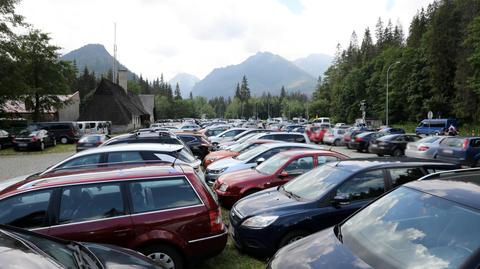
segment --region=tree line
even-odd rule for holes
[[[369,28],[365,29],[363,39],[360,44],[354,31],[349,45],[345,50],[338,46],[334,62],[319,81],[312,102],[312,109],[323,115],[330,115],[338,121],[352,122],[356,118],[360,118],[359,104],[364,99],[367,104],[367,117],[385,120],[387,72],[389,76],[389,120],[396,123],[411,121],[417,122],[426,117],[428,111],[434,112],[435,117],[455,117],[466,123],[478,122],[480,114],[480,34],[480,0],[437,0],[425,9],[419,10],[411,22],[407,39],[400,24],[384,23],[380,18],[373,32]]]

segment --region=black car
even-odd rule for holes
[[[84,269],[97,269],[138,268],[161,269],[161,267],[157,265],[150,259],[134,251],[113,246],[90,243],[81,243],[59,239],[39,234],[22,229],[4,225],[0,225],[0,260],[2,261],[1,268],[55,269],[61,268]]]
[[[302,175],[280,187],[268,189],[248,196],[238,201],[233,207],[230,214],[230,233],[238,249],[258,255],[267,256],[274,254],[275,250],[308,235],[339,223],[372,200],[380,196],[385,192],[410,181],[416,180],[429,173],[458,168],[459,166],[445,163],[423,162],[400,162],[396,159],[389,160],[377,158],[372,161],[362,160],[347,160],[325,164]]]
[[[101,134],[91,134],[89,135],[85,135],[80,138],[76,145],[76,151],[79,152],[88,149],[97,147],[102,144],[111,137],[107,136],[109,135]]]
[[[380,156],[389,155],[398,157],[399,156],[404,156],[406,147],[408,142],[415,142],[421,139],[421,137],[415,134],[393,134],[391,135],[386,135],[376,139],[374,139],[370,142],[370,146],[369,151]]]
[[[11,134],[4,130],[1,130],[0,128],[0,150],[2,149],[13,145],[13,138],[14,138]]]
[[[144,143],[151,143],[174,144],[184,144],[181,140],[173,134],[169,132],[159,131],[153,131],[149,130],[142,132],[135,132],[114,137],[106,141],[103,145],[104,146],[114,145],[119,144]]]
[[[210,143],[202,134],[188,133],[176,133],[177,137],[181,139],[190,149],[194,155],[199,157],[198,158],[202,161],[204,157],[210,153],[211,144]]]
[[[267,269],[284,269],[295,268],[316,269],[325,268],[348,269],[387,268],[397,269],[404,268],[448,268],[477,269],[480,265],[480,189],[480,171],[463,171],[448,172],[426,176],[421,180],[408,183],[385,195],[354,214],[340,224],[293,243],[278,251],[268,265]]]
[[[54,134],[56,140],[62,144],[73,143],[77,141],[80,137],[80,132],[78,126],[76,122],[38,122],[29,124],[27,128],[31,130],[42,130],[40,129],[46,130],[53,134]]]
[[[46,147],[51,146],[56,146],[56,139],[53,133],[49,132],[45,130],[36,130],[32,131],[32,130],[27,129],[22,131],[15,137],[13,141],[15,150],[32,149],[43,151]]]
[[[353,139],[352,138],[348,144],[350,149],[354,149],[358,151],[359,152],[369,152],[370,141],[371,141],[377,138],[381,137],[381,134],[377,132],[364,132],[357,134]]]

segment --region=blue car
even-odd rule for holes
[[[453,126],[458,129],[458,121],[455,119],[425,119],[420,122],[415,131],[417,135],[425,134],[423,135],[439,135],[441,134],[452,125]]]
[[[462,165],[467,166],[476,167],[480,167],[480,137],[447,137],[441,142],[436,156],[438,160]]]
[[[428,162],[403,162],[374,159],[373,161],[349,160],[329,163],[308,172],[281,187],[269,189],[253,194],[238,201],[233,207],[229,216],[230,221],[229,232],[234,240],[235,246],[243,251],[262,256],[271,256],[278,249],[310,234],[337,224],[362,207],[385,192],[405,183],[412,181],[432,172],[455,169],[458,165]]]

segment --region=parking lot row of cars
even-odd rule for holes
[[[6,233],[34,235],[68,245],[66,255],[73,258],[73,268],[81,263],[108,268],[114,264],[144,268],[194,268],[198,261],[216,255],[222,251],[229,235],[238,249],[256,256],[271,257],[268,268],[476,268],[479,264],[480,233],[474,228],[479,222],[479,170],[461,171],[458,163],[395,157],[385,157],[354,159],[326,147],[312,143],[308,134],[294,131],[275,131],[258,128],[230,127],[218,133],[210,132],[216,124],[191,133],[161,125],[108,139],[100,143],[91,143],[93,148],[82,151],[36,174],[2,181],[0,185],[0,223],[36,231],[40,236],[21,229]],[[68,267],[70,259],[47,253],[47,257]],[[228,227],[222,220],[220,206],[230,209]],[[102,253],[121,252],[120,258],[110,257],[106,261]],[[404,134],[385,134],[384,137]]]

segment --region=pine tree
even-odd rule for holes
[[[182,100],[182,98],[180,88],[178,82],[176,83],[175,92],[175,100]]]

